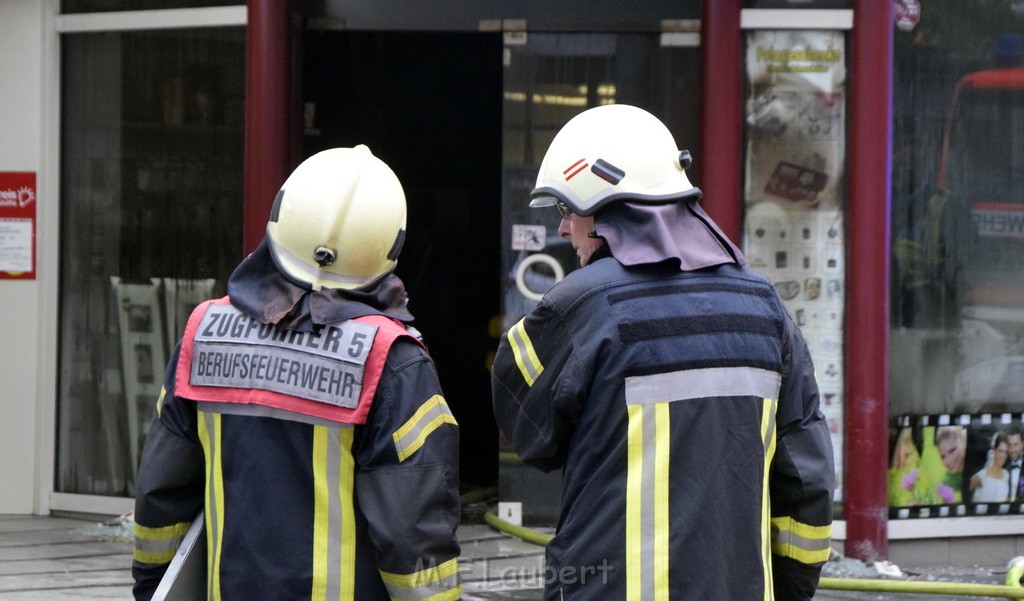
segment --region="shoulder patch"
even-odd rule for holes
[[[209,386],[227,388],[246,388],[270,391],[351,409],[357,406],[360,398],[364,367],[377,331],[375,326],[352,321],[326,326],[317,332],[301,332],[285,330],[259,322],[230,305],[210,303],[196,328],[188,382],[193,386]]]

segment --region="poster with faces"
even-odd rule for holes
[[[743,248],[751,267],[771,281],[806,340],[814,363],[822,404],[836,453],[837,479],[841,482],[843,459],[843,333],[845,288],[844,193],[843,169],[845,162],[845,40],[842,32],[788,30],[784,31],[751,31],[747,35],[746,151],[745,155]],[[836,500],[843,498],[839,487]]]
[[[1020,477],[1024,460],[1024,415],[1004,413],[972,415],[908,415],[894,417],[890,426],[889,461],[887,483],[889,517],[897,519],[1019,514],[1024,512],[1024,483]]]

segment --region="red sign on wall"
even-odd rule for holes
[[[0,279],[35,279],[36,187],[36,172],[0,172]]]

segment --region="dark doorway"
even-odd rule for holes
[[[493,485],[497,479],[497,433],[490,402],[489,357],[498,344],[489,332],[488,323],[500,313],[500,271],[502,112],[502,42],[501,33],[425,32],[309,31],[304,38],[304,99],[307,104],[303,156],[331,147],[365,144],[394,170],[405,187],[409,211],[407,239],[396,270],[410,293],[410,308],[435,361],[446,398],[461,427],[461,480],[474,485]]]

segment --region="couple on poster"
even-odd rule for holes
[[[1024,447],[1021,430],[1015,427],[995,431],[990,438],[984,466],[970,477],[969,484],[972,502],[1002,502],[1019,501],[1024,494],[1024,484],[1020,477],[1022,460],[1024,460]]]

